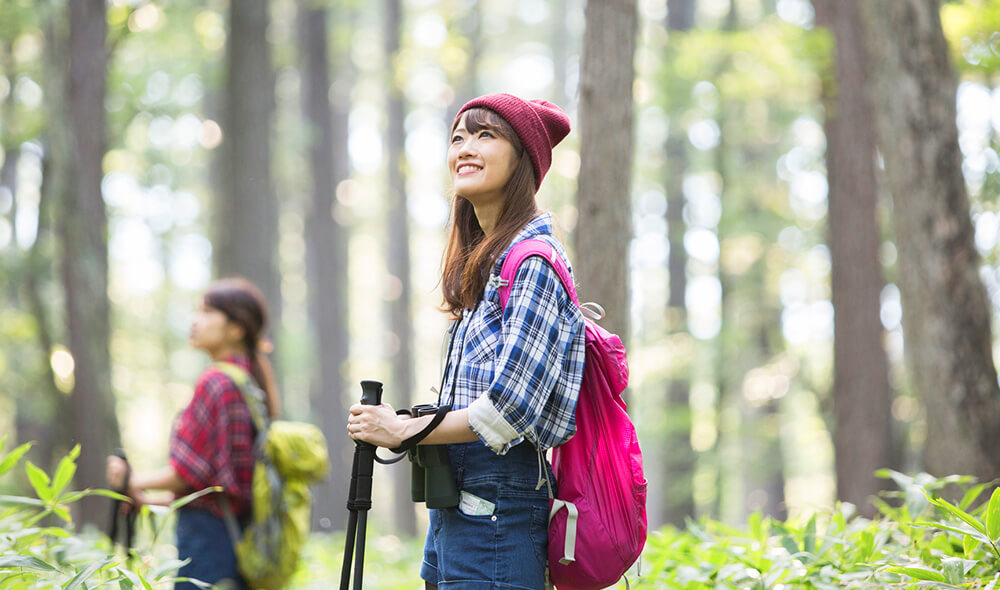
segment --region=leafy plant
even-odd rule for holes
[[[127,555],[116,552],[107,537],[91,530],[78,535],[72,528],[71,505],[86,496],[98,496],[129,501],[125,496],[103,489],[73,491],[68,488],[75,473],[80,450],[78,445],[62,459],[51,477],[45,471],[28,461],[23,466],[35,496],[0,495],[0,586],[6,590],[59,588],[63,590],[87,589],[110,587],[122,590],[170,588],[175,580],[172,573],[183,563],[171,558],[171,548],[158,543],[158,534],[163,528],[147,506],[140,511],[140,518],[151,532],[143,550],[134,549]],[[7,437],[0,438],[0,476],[16,467],[30,447],[30,443],[23,444],[4,454]],[[211,489],[179,499],[164,511],[168,514],[199,496],[217,490]],[[44,524],[55,518],[58,525]]]

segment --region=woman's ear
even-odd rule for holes
[[[225,333],[227,341],[231,343],[241,343],[245,335],[245,329],[235,322],[229,321],[226,326]]]

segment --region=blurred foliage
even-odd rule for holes
[[[839,504],[831,511],[815,514],[806,519],[777,520],[753,512],[744,527],[732,527],[707,518],[690,522],[684,532],[670,527],[651,533],[640,562],[628,574],[632,588],[716,589],[813,589],[820,590],[878,588],[997,588],[1000,576],[1000,488],[962,476],[935,478],[926,474],[908,475],[886,469],[878,474],[893,481],[899,487],[876,501],[883,516],[874,521],[854,516],[854,506]],[[52,477],[29,461],[22,464],[35,495],[29,496],[0,496],[0,587],[11,589],[82,589],[109,586],[124,590],[169,588],[179,565],[168,537],[172,514],[200,493],[176,501],[165,511],[142,510],[139,542],[126,556],[116,552],[105,536],[91,529],[81,534],[72,531],[70,509],[85,494],[122,498],[106,490],[67,491],[79,452],[77,447],[61,460]],[[375,532],[367,536],[365,587],[375,590],[412,590],[421,587],[418,576],[422,555],[422,541]],[[339,578],[344,546],[342,535],[314,536],[308,544],[299,569],[289,587],[298,590],[326,588]],[[21,465],[28,443],[4,453],[5,436],[0,442],[0,476]],[[988,501],[983,493],[992,489]]]
[[[800,520],[779,521],[752,513],[745,527],[735,528],[707,519],[689,523],[686,531],[667,528],[652,534],[643,557],[645,571],[632,586],[639,588],[716,589],[815,589],[820,590],[878,588],[996,588],[1000,579],[997,543],[1000,539],[1000,492],[994,492],[989,502],[977,502],[981,494],[992,486],[976,483],[967,477],[934,478],[926,474],[911,476],[888,470],[879,474],[893,480],[901,489],[886,494],[887,498],[879,501],[883,517],[874,521],[854,516],[854,506],[839,504],[831,511]],[[957,488],[961,500],[956,506],[940,496],[947,490],[953,496]]]
[[[960,0],[946,3],[942,6],[941,17],[945,35],[949,39],[955,65],[963,73],[974,74],[992,84],[991,79],[1000,68],[1000,3],[993,0]]]
[[[107,537],[91,529],[79,535],[73,531],[71,513],[74,503],[84,497],[95,495],[116,499],[128,499],[107,490],[70,491],[68,487],[75,471],[80,449],[76,447],[59,462],[52,477],[29,461],[24,462],[24,471],[34,492],[33,496],[0,495],[0,587],[11,590],[60,588],[66,590],[94,588],[113,585],[121,590],[164,588],[174,583],[173,573],[181,563],[167,557],[172,550],[157,539],[162,529],[158,529],[148,507],[143,507],[141,519],[154,524],[151,533],[140,543],[141,547],[124,556],[115,552]],[[26,443],[6,453],[2,450],[7,439],[6,435],[0,441],[0,476],[19,465],[30,444]],[[168,514],[183,505],[201,493],[176,501],[168,510]]]

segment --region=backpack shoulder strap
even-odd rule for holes
[[[555,270],[574,305],[580,306],[577,295],[568,267],[562,258],[550,244],[538,239],[526,239],[514,245],[508,253],[501,267],[499,294],[501,309],[505,309],[508,300],[512,289],[512,285],[521,264],[528,258],[532,256],[538,256],[542,258]]]
[[[237,364],[219,361],[212,364],[215,368],[231,379],[240,391],[245,403],[250,411],[252,419],[258,433],[262,433],[268,428],[269,418],[266,414],[266,408],[262,399],[251,391],[247,391],[251,388],[259,389],[249,373]]]

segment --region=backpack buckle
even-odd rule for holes
[[[491,274],[487,282],[487,286],[497,289],[508,286],[509,284],[509,280],[501,278],[499,274]]]

